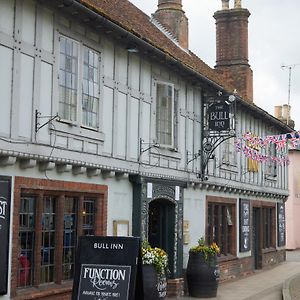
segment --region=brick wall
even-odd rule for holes
[[[264,251],[262,261],[262,268],[264,269],[272,267],[286,260],[286,252],[285,250],[281,250],[277,251],[278,250],[275,250],[271,251]]]
[[[181,47],[188,50],[188,19],[185,14],[182,8],[181,0],[159,0],[158,10],[155,12],[154,17],[176,37]]]
[[[226,81],[236,89],[239,95],[249,102],[253,102],[253,76],[252,71],[248,62],[248,19],[250,15],[249,10],[240,8],[242,9],[236,9],[222,10],[215,13],[214,17],[216,20],[216,69],[224,76]]]
[[[219,261],[220,278],[220,282],[222,282],[235,279],[252,274],[253,272],[253,257],[248,257],[244,258],[236,258],[231,260],[223,261]]]
[[[167,289],[167,293],[168,297],[178,297],[183,296],[184,292],[184,279],[182,278],[177,278],[175,279],[169,279],[168,282]]]

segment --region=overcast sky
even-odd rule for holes
[[[282,65],[297,65],[292,67],[290,103],[291,105],[291,115],[296,124],[295,129],[300,130],[300,18],[300,0],[242,0],[242,7],[249,9],[251,15],[249,19],[249,62],[253,71],[254,83],[254,103],[270,113],[274,115],[274,106],[288,104],[288,93],[289,73],[288,68],[281,68]],[[182,0],[183,8],[189,20],[189,48],[210,66],[214,68],[215,62],[215,20],[213,17],[214,12],[221,9],[221,0]],[[156,11],[158,0],[129,0],[135,5],[149,15]],[[234,0],[230,0],[230,7],[234,6]]]

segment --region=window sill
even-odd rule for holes
[[[49,129],[52,131],[59,132],[65,134],[71,134],[71,135],[87,139],[91,139],[99,141],[104,141],[104,134],[96,129],[94,128],[83,126],[79,126],[78,124],[74,123],[67,122],[61,121],[59,121],[55,123],[55,127]]]
[[[230,261],[236,260],[239,259],[235,256],[231,254],[227,254],[229,255],[224,255],[218,256],[217,260],[219,264],[220,263]]]
[[[274,247],[269,247],[271,248],[266,248],[262,249],[262,253],[265,254],[273,252],[276,252],[276,248]]]
[[[150,151],[151,155],[158,155],[166,157],[172,157],[170,158],[181,160],[182,158],[182,156],[180,152],[178,152],[178,150],[179,149],[166,146],[154,146]]]
[[[73,281],[68,281],[61,284],[52,284],[42,285],[39,287],[34,287],[21,289],[17,289],[16,296],[11,299],[16,300],[39,299],[41,298],[63,294],[70,294],[72,291]]]
[[[265,174],[265,180],[271,181],[275,181],[273,182],[277,181],[277,174],[276,176],[267,174]]]
[[[236,173],[238,173],[237,165],[235,164],[234,164],[227,162],[222,162],[222,166],[221,164],[220,169],[226,171]]]

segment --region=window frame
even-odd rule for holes
[[[63,210],[65,197],[74,197],[76,202],[77,208],[76,212],[77,220],[76,241],[79,236],[83,234],[83,216],[81,213],[83,209],[85,199],[94,199],[95,205],[94,231],[95,235],[106,235],[107,213],[106,215],[107,203],[107,186],[94,184],[81,183],[58,181],[53,180],[50,184],[48,180],[19,177],[15,177],[15,200],[14,209],[17,213],[13,221],[14,230],[13,237],[14,241],[19,241],[20,223],[19,214],[22,197],[35,197],[34,205],[35,207],[35,227],[33,263],[33,278],[31,286],[18,286],[17,275],[11,279],[11,296],[36,293],[31,289],[36,287],[35,291],[41,293],[40,286],[46,294],[50,295],[53,287],[62,288],[67,283],[71,290],[72,279],[63,279],[62,269],[63,253],[63,244],[64,212]],[[42,284],[40,276],[41,264],[42,234],[42,218],[43,202],[44,198],[52,195],[56,200],[56,210],[57,214],[55,222],[55,244],[54,263],[56,267],[55,271],[54,282]],[[13,247],[12,272],[17,274],[19,267],[19,251],[18,243],[14,243]]]
[[[62,38],[69,40],[77,44],[78,48],[77,73],[77,82],[76,105],[75,120],[72,120],[64,118],[60,118],[58,122],[64,123],[83,128],[88,130],[93,131],[99,132],[101,128],[101,117],[100,117],[102,109],[101,100],[101,91],[102,87],[101,78],[101,61],[102,51],[92,46],[87,42],[77,39],[70,34],[59,31],[58,36],[58,48],[57,71],[57,78],[58,94],[57,98],[58,105],[57,110],[60,117],[60,96],[59,92],[60,86],[60,68],[61,64],[60,51],[60,42]],[[98,56],[97,76],[98,90],[98,104],[96,121],[96,125],[95,127],[83,124],[83,103],[82,105],[83,97],[84,62],[84,49],[86,48]]]
[[[223,164],[230,167],[236,167],[237,165],[237,155],[235,155],[236,153],[234,150],[234,138],[227,138],[223,143],[222,163]]]
[[[221,250],[221,259],[230,258],[237,255],[237,220],[236,216],[237,204],[237,199],[226,198],[213,196],[207,196],[206,207],[206,241],[209,243],[216,242]],[[227,237],[226,241],[222,241],[222,234],[223,233],[219,232],[217,239],[213,239],[213,228],[216,223],[210,224],[209,223],[211,216],[209,216],[210,206],[218,209],[218,217],[222,216],[222,223],[226,222],[228,226],[226,227],[230,227],[230,231],[228,234],[228,228],[227,229]],[[228,208],[229,206],[231,209],[231,215],[232,216],[228,217],[226,209],[226,216],[221,214],[220,211],[223,208]],[[224,242],[227,249],[223,252],[223,246]],[[229,221],[232,224],[228,224]],[[226,235],[226,229],[225,231],[225,237]],[[212,215],[214,216],[214,212]],[[217,226],[220,227],[220,225]]]
[[[266,176],[273,178],[276,178],[277,176],[277,165],[276,161],[269,160],[266,164],[265,168],[265,172]],[[268,158],[269,157],[275,157],[277,156],[277,152],[276,145],[277,144],[271,143],[267,146],[266,150]]]
[[[155,139],[159,146],[160,147],[174,149],[175,145],[175,128],[174,128],[176,120],[175,119],[175,86],[173,83],[165,81],[156,80],[155,83],[155,93],[156,101],[155,110],[156,114],[155,123]],[[159,99],[158,94],[158,87],[159,85],[168,86],[172,88],[171,111],[171,143],[169,144],[160,143],[160,141],[161,137],[159,137],[158,132],[158,104]]]
[[[267,249],[272,249],[276,248],[276,210],[275,206],[262,206],[262,249],[266,250]]]

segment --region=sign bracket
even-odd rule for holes
[[[214,158],[214,151],[225,141],[236,136],[236,96],[229,94],[224,94],[219,91],[216,96],[206,97],[202,103],[202,138],[201,149],[198,151],[199,155],[192,159],[198,158],[200,155],[201,161],[200,172],[197,177],[203,180],[208,180],[208,171],[207,169],[209,160]]]

